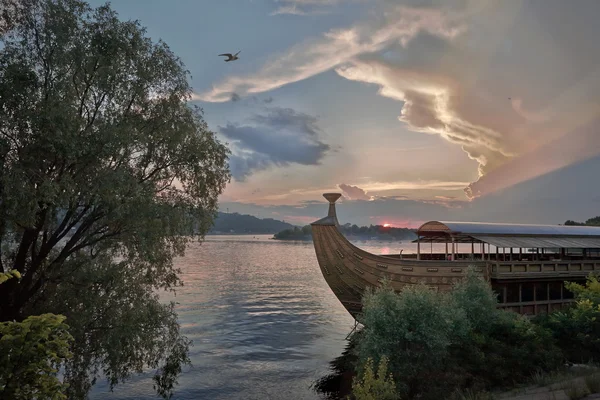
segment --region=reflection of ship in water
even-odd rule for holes
[[[384,278],[388,279],[392,288],[397,291],[408,285],[425,284],[437,290],[448,290],[459,281],[469,266],[473,266],[477,272],[490,282],[499,299],[499,307],[530,315],[555,310],[572,301],[572,294],[564,288],[564,280],[581,281],[592,271],[600,271],[600,227],[505,224],[431,221],[424,224],[417,230],[417,254],[398,254],[376,255],[356,247],[341,234],[336,214],[335,202],[340,197],[340,193],[328,193],[323,195],[329,202],[328,216],[311,224],[312,236],[319,265],[327,283],[346,309],[355,317],[360,311],[362,295],[366,287],[378,287]],[[445,245],[445,253],[433,253],[433,243]],[[430,253],[420,251],[422,242],[429,243]],[[465,244],[471,251],[464,252]]]

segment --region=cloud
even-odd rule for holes
[[[277,9],[270,14],[271,16],[280,15],[297,15],[301,16],[308,15],[324,14],[329,10],[331,6],[336,5],[343,2],[348,3],[362,0],[275,0],[276,3],[281,4]]]
[[[600,124],[599,118],[549,143],[540,146],[513,159],[470,185],[465,189],[470,198],[493,193],[517,184],[565,167],[579,161],[592,158],[600,154],[600,135],[598,131]],[[557,186],[557,191],[563,190]]]
[[[298,112],[290,108],[272,107],[267,109],[267,114],[253,116],[251,120],[260,125],[265,125],[273,128],[274,129],[285,129],[303,133],[312,136],[317,136],[322,133],[317,123],[318,119],[315,117],[304,113]]]
[[[459,94],[459,84],[448,77],[425,71],[414,70],[373,58],[366,60],[356,60],[336,69],[337,73],[346,79],[379,85],[381,95],[404,102],[399,120],[407,124],[412,130],[426,133],[439,135],[450,142],[460,145],[470,158],[478,161],[480,166],[479,175],[482,176],[489,169],[500,165],[513,154],[506,148],[499,132],[491,128],[471,122],[459,114],[452,102]]]
[[[339,189],[342,190],[344,196],[351,200],[372,200],[374,197],[367,195],[366,191],[356,186],[348,185],[343,183],[338,185]]]
[[[194,98],[209,102],[222,102],[229,101],[232,93],[244,94],[266,92],[297,81],[303,80],[336,67],[363,53],[372,53],[395,43],[405,45],[419,32],[426,31],[432,34],[450,38],[459,34],[463,29],[454,16],[438,9],[411,8],[395,6],[390,8],[382,16],[350,28],[330,30],[320,38],[297,44],[282,54],[270,57],[271,61],[255,73],[245,76],[233,76],[218,84],[208,91],[196,95]]]
[[[236,102],[240,100],[241,98],[241,96],[236,93],[232,93],[231,96],[230,100],[233,102]]]
[[[230,159],[230,167],[234,178],[239,181],[243,181],[255,171],[264,170],[273,166],[287,166],[291,164],[312,165],[318,165],[330,149],[329,145],[320,140],[321,130],[318,126],[316,118],[307,114],[301,113],[289,108],[270,107],[265,114],[257,114],[250,118],[247,124],[240,124],[228,123],[224,126],[219,126],[219,130],[227,139],[231,140],[235,150]]]
[[[458,145],[479,164],[479,179],[467,186],[465,193],[472,198],[515,184],[596,154],[600,136],[586,136],[578,133],[580,127],[592,124],[597,130],[600,125],[600,106],[596,95],[600,88],[600,58],[591,37],[600,33],[589,13],[600,12],[600,3],[588,3],[582,10],[572,10],[559,1],[543,5],[531,3],[520,4],[507,2],[469,9],[463,21],[467,27],[463,34],[451,40],[425,32],[418,33],[406,46],[393,45],[381,52],[357,56],[336,68],[336,72],[345,79],[377,85],[380,95],[400,101],[399,120],[414,131],[437,135],[449,142]],[[527,57],[531,48],[536,48],[541,57]],[[546,146],[562,138],[563,145]],[[568,28],[576,21],[580,21],[576,29]],[[581,48],[573,49],[574,42],[583,44]],[[538,152],[544,147],[545,158]],[[554,32],[551,39],[547,34],[548,30]]]
[[[432,220],[560,224],[567,220],[585,220],[598,214],[600,203],[600,185],[589,184],[596,181],[597,173],[600,169],[600,155],[582,162],[576,163],[513,186],[505,190],[479,197],[471,201],[424,201],[407,199],[399,197],[381,197],[371,201],[356,201],[338,202],[337,209],[338,217],[341,223],[354,223],[360,225],[366,225],[386,222],[398,226],[417,226],[421,223]],[[287,220],[297,216],[299,221],[313,222],[327,214],[327,203],[324,199],[320,201],[310,201],[302,202],[303,207],[297,208],[293,205],[272,205],[268,206],[250,203],[236,203],[220,202],[221,209],[229,208],[238,212],[264,216],[276,211]]]
[[[316,13],[316,10],[315,10],[311,12],[306,11],[299,8],[294,4],[292,5],[287,5],[278,7],[276,10],[269,14],[272,16],[281,15],[294,15],[303,16],[312,14]]]
[[[342,78],[378,86],[380,95],[398,101],[398,120],[410,130],[436,136],[463,149],[469,157],[478,163],[478,179],[465,183],[467,196],[474,198],[507,187],[597,154],[598,135],[579,135],[578,131],[583,125],[596,132],[600,126],[600,107],[597,94],[600,90],[600,54],[597,50],[598,25],[594,16],[600,14],[600,2],[586,2],[575,9],[565,2],[550,0],[546,2],[484,2],[461,0],[451,2],[411,0],[401,6],[394,0],[379,0],[367,19],[348,28],[331,30],[320,37],[295,45],[252,74],[231,77],[196,97],[211,102],[228,101],[232,92],[241,94],[265,92],[334,69]],[[333,4],[314,0],[281,2],[302,7]],[[372,193],[373,189],[360,183],[360,187]],[[536,56],[531,56],[531,49],[536,49]]]

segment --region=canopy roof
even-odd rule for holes
[[[551,225],[515,224],[493,223],[461,222],[431,221],[422,225],[417,231],[420,238],[428,242],[448,242],[452,240],[458,243],[488,243],[498,247],[545,248],[600,248],[600,227]]]

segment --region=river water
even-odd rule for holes
[[[271,235],[207,236],[206,242],[192,244],[176,263],[181,270],[184,283],[173,300],[179,302],[177,309],[183,333],[194,342],[190,356],[193,365],[182,373],[173,399],[318,399],[321,397],[310,387],[314,381],[327,374],[329,361],[340,355],[344,347],[346,335],[351,331],[354,321],[341,305],[324,280],[318,266],[312,242],[274,241]],[[142,375],[116,387],[111,394],[105,382],[99,381],[92,391],[91,399],[137,399],[156,398],[152,388],[151,375]],[[414,244],[408,243],[369,241],[354,243],[367,251],[382,254],[398,253],[404,247],[404,253],[414,252]]]

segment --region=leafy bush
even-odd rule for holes
[[[395,400],[399,399],[392,375],[387,373],[387,365],[388,361],[385,356],[380,359],[376,377],[373,370],[373,362],[372,358],[368,358],[364,368],[364,372],[360,378],[355,378],[352,386],[353,392],[353,396],[355,400]]]
[[[553,343],[551,333],[543,327],[535,325],[526,318],[510,312],[497,309],[495,296],[488,283],[479,278],[471,268],[464,281],[456,285],[453,291],[446,293],[435,292],[424,286],[408,287],[398,294],[386,287],[367,293],[363,300],[363,315],[361,321],[364,327],[358,346],[359,365],[364,365],[369,358],[378,361],[385,355],[389,355],[389,366],[400,394],[404,398],[440,399],[457,389],[483,389],[506,385],[514,381],[526,381],[536,369],[553,370],[561,363],[561,353]]]
[[[64,395],[66,387],[57,377],[58,368],[66,359],[70,358],[69,345],[73,338],[67,331],[68,327],[64,322],[65,316],[49,314],[44,314],[39,316],[30,316],[22,322],[6,322],[0,323],[0,397],[14,400],[39,399],[50,399],[55,400],[68,398]]]
[[[67,386],[57,378],[58,369],[71,355],[69,347],[73,339],[68,330],[68,326],[64,323],[65,317],[61,315],[45,314],[38,316],[30,316],[21,322],[11,321],[0,323],[0,398],[19,400],[36,399],[41,400],[45,399],[58,400],[67,398],[65,394]],[[10,279],[21,279],[21,275],[16,269],[0,274],[0,285]]]
[[[569,361],[577,363],[600,359],[600,283],[597,276],[591,274],[584,285],[573,283],[566,283],[565,287],[574,293],[575,303],[574,307],[537,317],[535,321],[540,325],[550,330],[554,338],[561,349],[565,358]]]

